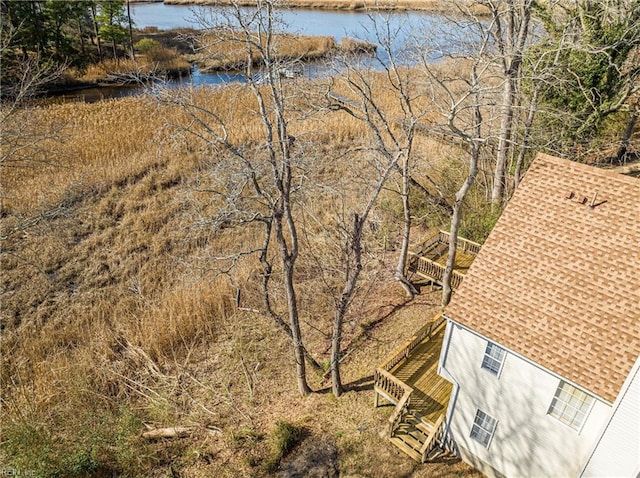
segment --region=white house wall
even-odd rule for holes
[[[464,458],[489,475],[515,477],[573,477],[578,476],[611,410],[610,405],[596,399],[582,429],[577,431],[562,423],[547,414],[560,378],[516,355],[507,352],[501,374],[497,377],[481,368],[487,340],[450,321],[447,325],[450,338],[443,349],[441,358],[442,374],[459,385],[453,408],[450,430]],[[482,410],[498,421],[493,439],[487,449],[469,436],[477,408]]]
[[[607,423],[602,435],[593,452],[582,475],[583,478],[608,477],[637,477],[640,473],[640,357],[636,363],[615,404],[611,419]]]

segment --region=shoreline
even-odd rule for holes
[[[280,7],[290,9],[308,9],[348,11],[360,11],[367,10],[408,12],[413,11],[429,12],[439,14],[459,15],[460,9],[450,1],[438,0],[283,0]],[[226,6],[237,5],[243,7],[256,7],[257,0],[164,0],[163,4],[172,5],[208,6]],[[483,10],[478,7],[473,7],[471,0],[464,0],[464,4],[477,14],[482,14]]]

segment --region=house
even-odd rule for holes
[[[640,179],[539,153],[444,312],[446,324],[437,373],[452,385],[441,434],[461,457],[489,476],[528,477],[636,477],[640,472]]]

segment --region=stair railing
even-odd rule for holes
[[[404,417],[408,411],[410,403],[410,397],[413,390],[411,387],[405,385],[405,392],[400,400],[397,404],[392,415],[389,418],[389,424],[387,433],[387,437],[392,438],[396,430],[402,422]]]
[[[421,460],[424,464],[427,458],[427,457],[442,439],[444,432],[444,420],[445,416],[443,413],[437,420],[427,438],[423,444],[420,450]]]

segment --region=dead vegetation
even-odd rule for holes
[[[39,142],[24,167],[7,169],[2,173],[1,298],[2,462],[44,476],[259,476],[286,469],[300,456],[314,456],[314,442],[333,458],[341,476],[459,476],[474,473],[464,464],[448,462],[418,466],[401,455],[379,436],[387,417],[372,407],[371,374],[377,363],[434,312],[439,298],[427,292],[408,306],[393,282],[393,252],[398,235],[393,226],[396,198],[390,192],[375,212],[376,229],[367,238],[366,287],[358,292],[346,329],[343,379],[348,393],[335,400],[323,375],[310,374],[310,385],[318,392],[304,398],[297,397],[288,338],[259,309],[257,259],[244,257],[230,275],[219,273],[224,258],[239,245],[255,242],[253,229],[221,228],[215,233],[208,221],[221,205],[208,191],[219,151],[175,134],[186,119],[182,110],[142,97],[87,104],[50,105],[31,110],[30,131],[56,131]],[[299,95],[301,113],[293,132],[298,141],[315,146],[307,170],[309,183],[326,187],[311,188],[304,201],[305,239],[316,248],[335,248],[328,231],[339,209],[329,187],[344,190],[346,201],[357,198],[367,156],[345,154],[353,144],[367,141],[362,125],[338,113],[321,109],[308,116],[307,103],[322,104],[322,95]],[[300,258],[300,304],[307,347],[319,362],[326,362],[330,346],[328,300],[313,273],[314,256]],[[232,133],[237,140],[250,145],[260,138],[259,117],[249,109],[244,86],[194,91],[197,101],[235,122]],[[454,149],[421,139],[425,161],[418,167],[437,178],[456,173],[432,158]],[[149,439],[149,430],[172,429],[181,433]],[[308,92],[316,88],[296,81],[289,84]],[[435,225],[439,218],[428,218],[422,224]]]

